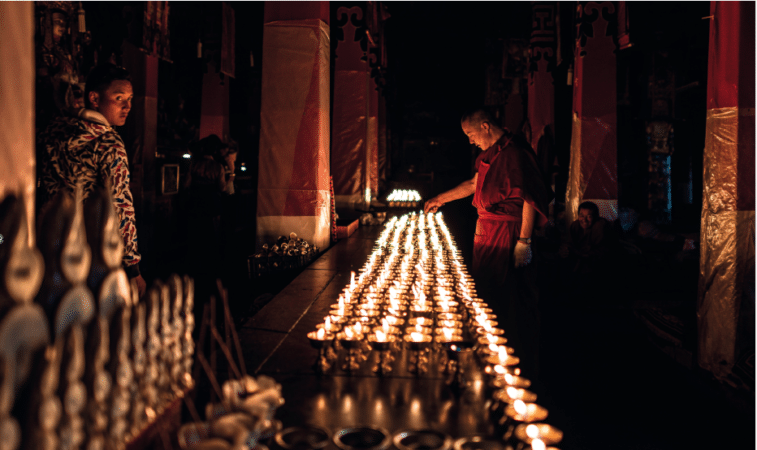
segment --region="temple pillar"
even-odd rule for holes
[[[154,226],[145,226],[145,224],[154,224],[156,191],[160,193],[158,184],[160,168],[155,158],[157,151],[158,82],[158,58],[148,54],[126,40],[123,45],[123,64],[131,76],[133,91],[132,107],[125,125],[124,138],[130,165],[130,189],[132,193],[137,221],[137,231],[139,250],[144,257],[152,246]],[[142,270],[155,262],[149,258],[144,258],[144,264],[141,264]]]
[[[330,102],[330,50],[328,2],[265,2],[262,68],[261,121],[256,235],[258,246],[291,232],[321,248],[328,247],[330,240],[330,186],[329,182]]]
[[[35,167],[35,107],[34,21],[34,4],[30,2],[0,2],[0,60],[6,62],[0,70],[0,162],[0,201],[9,194],[22,195],[26,206],[27,232],[31,244],[34,244],[35,228],[34,223],[35,218],[34,211],[36,180]]]
[[[698,328],[698,362],[701,367],[712,372],[719,380],[725,380],[740,357],[750,351],[754,355],[755,259],[755,83],[755,4],[751,2],[716,2],[711,3],[706,131],[705,139],[699,287],[697,308]]]
[[[378,197],[379,183],[379,94],[377,85],[375,80],[372,76],[369,81],[369,93],[368,97],[369,101],[368,137],[367,142],[370,162],[369,167],[369,180],[370,194],[366,193],[366,197],[369,195],[374,198]]]
[[[609,220],[616,220],[618,207],[617,162],[617,138],[616,47],[613,36],[608,33],[609,24],[616,20],[616,8],[612,2],[577,2],[578,33],[576,37],[573,100],[573,119],[569,176],[566,195],[566,219],[569,223],[577,219],[579,203],[592,200],[599,207],[601,216]]]
[[[378,161],[379,183],[380,187],[386,187],[390,170],[390,161],[388,151],[388,136],[389,130],[387,120],[387,110],[386,99],[384,95],[379,95],[378,132]]]
[[[214,64],[208,64],[208,72],[203,75],[200,128],[199,135],[200,140],[212,134],[216,135],[223,140],[227,142],[229,135],[229,78],[214,69]]]
[[[553,73],[556,63],[556,18],[557,6],[555,2],[532,2],[532,28],[529,51],[530,55],[530,66],[528,72],[528,120],[530,133],[526,136],[537,155],[537,159],[545,177],[550,175],[550,170],[554,157],[554,128],[555,106],[555,91]]]
[[[333,122],[332,127],[332,170],[336,207],[352,209],[365,206],[365,192],[370,189],[369,177],[370,161],[368,147],[370,112],[369,108],[370,90],[370,70],[364,57],[366,53],[361,49],[360,42],[363,37],[357,33],[358,23],[363,17],[363,10],[359,7],[346,8],[342,7],[337,10],[337,20],[346,22],[342,27],[344,40],[338,42],[335,53]]]

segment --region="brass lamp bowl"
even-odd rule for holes
[[[505,409],[505,415],[514,420],[520,422],[529,423],[540,422],[546,419],[548,415],[548,410],[545,408],[535,403],[525,403],[527,410],[525,414],[522,414],[518,412],[513,404],[508,405]]]
[[[488,333],[496,336],[500,336],[504,335],[504,330],[500,328],[493,327],[487,330],[484,328],[480,326],[476,328],[476,333],[479,335],[484,336]]]
[[[453,450],[505,450],[505,446],[503,442],[482,436],[471,436],[467,437],[463,437],[456,440],[453,444]]]
[[[450,436],[441,432],[433,430],[404,430],[394,434],[393,441],[395,447],[400,450],[447,450],[451,447],[452,441]]]
[[[517,388],[510,386],[500,389],[494,392],[493,396],[495,399],[505,403],[511,403],[516,400],[520,400],[526,403],[532,403],[536,401],[538,395],[533,392],[522,388]]]
[[[405,342],[409,343],[411,349],[417,351],[429,347],[432,341],[432,338],[430,334],[421,334],[422,337],[420,341],[413,340],[412,335],[408,334],[403,337]]]
[[[304,426],[300,427],[290,427],[277,432],[273,438],[278,447],[284,450],[318,450],[327,446],[330,441],[329,433],[325,430],[317,427],[309,426]]]
[[[313,331],[306,334],[309,340],[312,347],[319,349],[323,347],[334,339],[334,334],[326,332],[322,338],[318,337],[318,331]]]
[[[337,447],[343,450],[384,450],[388,448],[391,443],[391,436],[388,431],[382,428],[366,426],[357,426],[340,430],[334,434],[333,440]]]
[[[542,423],[536,423],[534,424],[524,424],[518,425],[515,429],[515,434],[516,438],[523,442],[530,444],[533,440],[538,438],[548,445],[559,443],[563,437],[563,432],[560,430],[548,424]]]
[[[374,334],[369,334],[367,337],[368,342],[373,349],[381,351],[387,350],[391,344],[395,342],[398,338],[394,335],[388,334],[385,340],[381,341],[377,341],[377,336]]]

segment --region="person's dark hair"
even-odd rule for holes
[[[86,80],[85,91],[84,96],[87,106],[91,106],[89,100],[89,96],[90,92],[96,92],[101,93],[108,89],[114,81],[122,80],[131,82],[131,78],[129,73],[126,69],[107,63],[95,67],[91,70]]]
[[[583,202],[579,205],[578,210],[584,209],[592,211],[595,219],[597,219],[600,217],[599,210],[598,206],[594,203],[590,201],[586,201],[584,202]]]
[[[484,107],[478,107],[465,111],[461,118],[461,123],[468,121],[471,125],[475,127],[479,126],[482,122],[489,122],[493,126],[499,127],[499,125],[494,118]]]
[[[198,141],[194,146],[192,151],[193,155],[198,157],[209,156],[218,159],[221,157],[222,150],[227,148],[228,144],[224,143],[216,134],[212,134]]]

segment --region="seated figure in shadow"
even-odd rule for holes
[[[584,279],[588,277],[601,277],[610,273],[608,269],[612,266],[612,261],[617,245],[617,240],[610,222],[599,216],[599,209],[595,203],[587,201],[579,204],[578,219],[571,223],[568,232],[568,241],[561,246],[559,254],[567,263],[565,267],[566,275],[572,275]]]

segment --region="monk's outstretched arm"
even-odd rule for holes
[[[454,188],[440,194],[426,202],[424,206],[424,213],[432,213],[436,212],[438,208],[451,201],[467,197],[474,194],[477,182],[478,173],[476,173],[472,179],[465,181]]]

